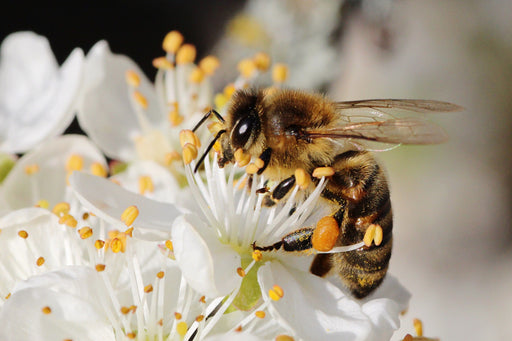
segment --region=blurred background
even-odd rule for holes
[[[445,340],[471,340],[512,339],[512,226],[511,222],[512,170],[512,2],[504,0],[347,0],[343,1],[317,0],[239,0],[209,1],[154,0],[141,2],[125,1],[64,3],[51,5],[27,1],[7,1],[0,13],[0,40],[13,31],[31,30],[48,37],[59,62],[63,62],[74,47],[80,47],[87,51],[97,40],[106,39],[114,52],[128,55],[137,62],[151,79],[155,73],[151,65],[152,58],[162,55],[161,40],[168,31],[176,29],[183,33],[187,41],[197,45],[199,58],[211,52],[218,55],[223,65],[216,79],[218,88],[235,77],[237,60],[264,49],[277,62],[286,62],[290,68],[289,86],[324,91],[337,101],[370,98],[419,98],[445,100],[464,106],[465,112],[433,116],[432,120],[444,127],[450,136],[449,143],[436,146],[401,147],[378,155],[388,170],[395,216],[395,242],[390,271],[412,294],[410,308],[393,340],[401,340],[406,333],[413,333],[412,318],[423,320],[425,335]],[[79,131],[75,123],[68,131]]]

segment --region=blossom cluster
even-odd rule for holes
[[[219,168],[216,153],[204,159],[204,170],[194,171],[197,156],[205,147],[200,143],[212,138],[208,129],[201,129],[195,134],[179,134],[185,129],[191,129],[212,107],[223,115],[234,91],[251,85],[261,75],[271,70],[276,88],[285,83],[287,70],[283,64],[272,64],[269,57],[262,53],[240,61],[238,68],[239,76],[215,94],[210,79],[220,63],[216,57],[208,56],[196,62],[195,46],[184,43],[182,34],[172,30],[163,40],[164,56],[155,58],[156,78],[152,83],[131,59],[111,52],[106,41],[99,41],[86,55],[77,47],[59,67],[46,39],[31,32],[13,33],[3,41],[0,54],[0,340],[7,340],[316,340],[387,340],[399,326],[399,314],[408,307],[409,293],[390,275],[376,292],[361,301],[351,297],[336,279],[315,277],[308,270],[312,255],[255,251],[252,245],[255,240],[272,243],[298,228],[313,225],[322,209],[318,199],[327,179],[323,178],[307,198],[300,195],[301,188],[297,183],[288,201],[266,209],[258,192],[266,180],[260,175],[248,176],[239,164]],[[87,135],[62,135],[75,117]]]

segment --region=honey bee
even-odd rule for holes
[[[212,109],[196,126],[195,131],[212,113],[221,121],[223,129],[218,132],[202,158],[218,139],[221,145],[221,155],[218,162],[221,167],[236,160],[235,154],[242,153],[260,161],[257,173],[279,184],[271,191],[266,193],[265,205],[270,206],[284,198],[295,185],[295,170],[301,169],[311,176],[318,167],[327,167],[332,171],[320,198],[330,209],[326,225],[335,226],[335,233],[327,233],[333,241],[330,247],[356,244],[363,240],[369,229],[378,230],[380,237],[374,243],[349,252],[316,254],[309,271],[321,277],[335,274],[339,275],[343,283],[356,298],[364,298],[379,286],[386,274],[391,254],[393,221],[388,183],[382,167],[378,164],[368,147],[368,143],[376,143],[386,146],[404,144],[433,144],[442,142],[447,138],[442,129],[424,119],[421,114],[435,112],[456,112],[463,108],[450,103],[430,100],[408,100],[382,99],[340,102],[334,102],[319,94],[287,89],[248,89],[235,92],[229,106],[225,119]],[[261,246],[252,245],[254,249],[265,251],[281,249],[288,252],[308,250],[314,247],[315,231],[320,230],[320,221],[316,227],[304,227],[290,233],[273,245]]]

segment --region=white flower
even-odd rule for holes
[[[24,153],[46,139],[61,134],[72,121],[81,86],[83,67],[83,53],[81,49],[74,49],[70,55],[60,68],[57,63],[46,38],[31,32],[18,32],[10,35],[2,42],[0,54],[0,151],[11,153]]]

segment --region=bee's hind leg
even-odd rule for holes
[[[254,242],[252,246],[254,250],[265,251],[270,251],[282,249],[288,252],[299,251],[303,251],[308,250],[312,248],[312,243],[311,239],[315,228],[310,227],[306,227],[294,231],[288,234],[281,239],[281,241],[269,246],[257,246]]]

